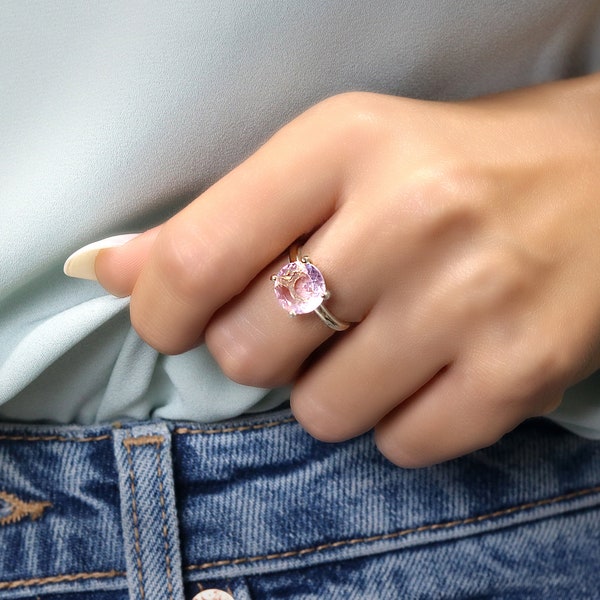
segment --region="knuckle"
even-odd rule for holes
[[[410,443],[405,440],[402,444],[396,437],[376,426],[375,429],[375,444],[381,454],[388,460],[397,466],[409,469],[415,469],[431,465],[433,461],[430,460],[419,443],[412,442]]]
[[[494,403],[499,413],[508,407],[524,418],[538,413],[554,401],[557,396],[562,396],[562,392],[567,387],[572,374],[571,362],[568,357],[568,352],[551,344],[539,344],[539,338],[527,340],[518,340],[512,347],[508,347],[509,357],[504,364],[500,363],[491,378],[491,389],[497,390],[494,396]]]
[[[135,296],[132,296],[130,314],[131,325],[141,339],[154,349],[163,354],[168,355],[175,355],[180,354],[194,347],[197,340],[196,335],[191,339],[183,339],[178,336],[174,336],[170,328],[164,327],[162,322],[152,316],[148,316],[145,312],[136,309],[135,302]]]
[[[381,454],[394,464],[403,468],[413,469],[427,467],[465,455],[478,450],[486,448],[496,443],[506,432],[491,428],[482,427],[474,431],[469,431],[458,437],[448,436],[443,432],[439,432],[438,442],[432,445],[430,437],[413,437],[407,440],[405,435],[402,440],[393,437],[386,430],[383,435],[376,426],[375,433],[375,443]]]
[[[386,132],[390,129],[385,127],[385,112],[380,109],[390,100],[376,93],[352,91],[332,96],[319,103],[315,108],[315,115],[320,121],[336,142],[342,142],[346,148],[360,148],[370,139],[375,141],[382,132]],[[400,98],[395,100],[400,103]]]
[[[536,282],[542,281],[538,267],[518,249],[508,246],[503,243],[490,242],[460,259],[460,269],[455,269],[453,278],[455,309],[464,320],[478,318],[480,326],[486,326],[503,347],[513,348],[526,337],[534,324],[535,315],[530,308],[536,292]]]
[[[209,325],[205,333],[205,341],[207,348],[225,375],[233,381],[242,385],[265,388],[276,387],[285,383],[279,376],[271,357],[264,356],[264,351],[246,335],[238,331],[233,332],[227,324],[219,324],[217,325]]]
[[[365,110],[371,111],[374,103],[379,97],[378,95],[370,92],[352,91],[348,91],[333,95],[323,100],[316,106],[317,110],[325,112],[328,117],[334,115],[340,117],[351,117],[356,116]]]
[[[493,445],[505,434],[526,419],[541,414],[548,405],[548,396],[555,397],[555,388],[545,380],[544,374],[531,367],[533,363],[529,362],[527,366],[520,365],[516,362],[511,361],[506,369],[499,369],[486,379],[485,386],[481,386],[479,393],[475,393],[474,397],[478,398],[481,415],[489,426],[482,427],[470,433],[471,442],[473,450],[487,447]]]
[[[297,420],[306,432],[316,439],[323,442],[331,443],[342,442],[354,436],[348,431],[346,426],[338,413],[329,409],[327,403],[318,398],[305,393],[299,394],[296,387],[292,392],[290,401],[292,412]]]
[[[447,235],[463,234],[473,229],[481,222],[485,200],[492,194],[491,183],[483,173],[479,173],[472,167],[465,164],[459,159],[445,159],[433,160],[428,164],[413,171],[403,190],[404,205],[417,231],[417,236],[425,241],[445,239]]]
[[[206,295],[206,291],[212,289],[222,276],[224,264],[220,254],[212,250],[213,246],[204,234],[200,236],[196,227],[191,223],[179,223],[176,228],[165,228],[158,241],[155,255],[161,274],[164,278],[166,287],[172,295],[187,305],[195,305]]]
[[[535,416],[544,416],[548,415],[558,409],[561,404],[563,400],[564,394],[562,391],[561,393],[552,395],[552,394],[547,395],[540,404],[539,410],[535,414]]]
[[[220,344],[216,350],[213,346],[209,345],[209,349],[222,371],[228,378],[237,383],[244,385],[259,387],[263,387],[266,378],[261,374],[260,365],[253,350],[239,340],[235,340],[225,344]]]
[[[526,416],[535,416],[549,413],[556,409],[562,400],[564,392],[568,386],[566,371],[563,371],[562,359],[553,357],[548,355],[533,361],[531,367],[521,377],[520,403]]]
[[[532,363],[529,369],[528,378],[532,381],[533,387],[532,391],[540,390],[544,390],[550,387],[567,387],[567,383],[573,374],[573,363],[570,353],[566,347],[556,347],[550,344],[542,348],[538,349],[532,359]]]
[[[528,287],[524,274],[517,267],[513,260],[506,253],[494,251],[495,252],[487,252],[485,257],[476,257],[470,260],[468,265],[464,264],[464,272],[466,293],[461,296],[466,304],[467,311],[474,315],[495,315],[497,310],[501,311],[499,318],[504,319],[506,311],[515,306],[522,298]],[[504,328],[508,332],[509,328]]]
[[[461,453],[465,454],[469,452],[480,450],[490,447],[498,442],[498,441],[521,421],[519,418],[518,422],[510,423],[503,427],[483,427],[473,433],[468,445]]]

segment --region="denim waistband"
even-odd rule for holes
[[[377,452],[370,434],[342,444],[322,444],[306,434],[287,411],[213,425],[164,422],[137,422],[89,427],[2,424],[0,432],[0,598],[26,598],[41,593],[90,592],[96,590],[128,589],[130,598],[183,598],[185,584],[281,571],[472,536],[600,504],[600,444],[580,439],[545,421],[530,421],[494,446],[458,460],[426,469],[406,470],[392,465]]]

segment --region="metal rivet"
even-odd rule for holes
[[[192,600],[234,600],[234,598],[228,593],[224,591],[216,589],[207,589],[209,590],[204,590],[195,596]]]

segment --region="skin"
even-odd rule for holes
[[[391,461],[406,468],[431,465],[489,445],[527,418],[556,409],[566,389],[600,367],[600,76],[594,75],[461,102],[431,102],[365,93],[347,93],[321,102],[281,129],[266,144],[170,220],[121,247],[101,252],[95,264],[99,282],[114,295],[131,295],[131,320],[139,335],[154,348],[169,354],[181,353],[204,341],[226,375],[239,383],[267,387],[293,382],[292,411],[306,430],[321,441],[342,441],[374,428],[377,447]],[[326,306],[339,318],[356,323],[348,332],[334,333],[313,314],[291,319],[274,300],[270,278],[287,261],[286,248],[306,232],[312,232],[303,249],[323,273],[332,295]]]

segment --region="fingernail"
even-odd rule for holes
[[[101,250],[118,247],[137,237],[140,233],[132,233],[114,236],[91,243],[79,249],[69,256],[65,262],[63,270],[66,275],[71,277],[97,281],[95,271],[95,261],[98,254]]]

